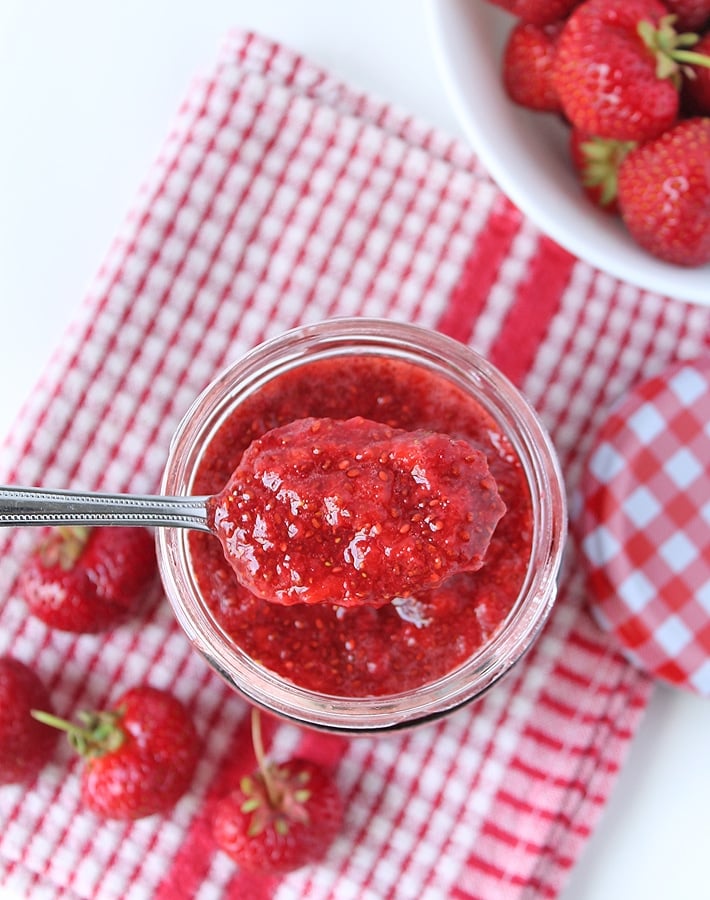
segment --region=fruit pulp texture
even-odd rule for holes
[[[433,588],[457,572],[480,569],[492,534],[505,510],[484,454],[467,443],[432,431],[398,429],[357,416],[344,420],[308,417],[271,430],[248,447],[225,489],[209,502],[210,520],[241,585],[265,600],[284,604],[324,602],[346,607],[368,604],[378,606]]]
[[[220,628],[255,661],[300,686],[324,694],[343,697],[381,696],[414,689],[437,679],[460,665],[494,636],[516,602],[530,559],[532,536],[531,496],[519,459],[505,434],[479,403],[444,376],[417,364],[371,355],[318,359],[275,377],[239,405],[222,424],[205,448],[192,489],[197,494],[218,494],[228,482],[248,445],[270,430],[306,417],[345,419],[357,416],[407,430],[426,429],[465,440],[484,453],[506,509],[493,534],[481,569],[452,576],[437,587],[380,607],[366,605],[349,608],[322,603],[282,606],[256,597],[238,582],[217,537],[195,531],[188,536],[193,572],[205,601]]]

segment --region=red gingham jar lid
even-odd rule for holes
[[[588,570],[592,609],[601,627],[615,635],[630,660],[659,679],[710,697],[710,358],[679,362],[660,375],[643,382],[611,410],[588,459],[582,485],[581,548]]]

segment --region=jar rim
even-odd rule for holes
[[[474,655],[450,672],[414,690],[380,696],[348,697],[325,695],[300,686],[259,665],[229,639],[206,608],[191,570],[187,533],[181,529],[160,528],[157,538],[159,569],[168,598],[178,621],[195,647],[218,672],[250,701],[298,724],[347,733],[377,732],[424,722],[450,712],[486,692],[524,655],[549,617],[556,595],[556,582],[567,532],[567,512],[563,480],[553,445],[531,404],[499,370],[474,350],[453,339],[422,326],[376,318],[341,317],[293,328],[265,341],[222,370],[191,405],[172,438],[161,488],[165,494],[190,494],[201,450],[237,405],[277,375],[300,364],[353,352],[406,359],[409,363],[434,368],[465,389],[499,422],[519,457],[529,489],[533,511],[532,549],[525,580],[514,606],[500,629]]]

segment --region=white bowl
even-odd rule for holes
[[[620,279],[644,289],[702,305],[710,305],[710,266],[689,269],[656,260],[633,242],[619,219],[596,209],[581,190],[567,154],[568,130],[555,115],[527,111],[508,100],[500,79],[500,59],[506,36],[514,21],[513,17],[481,0],[427,0],[437,55],[448,93],[466,135],[486,168],[505,194],[550,237],[578,257]]]

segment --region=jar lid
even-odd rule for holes
[[[643,382],[613,407],[598,436],[586,465],[582,485],[581,550],[588,569],[591,607],[600,626],[614,635],[631,661],[659,679],[710,697],[710,358],[677,363],[658,376]]]

